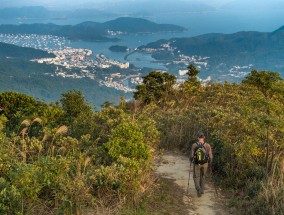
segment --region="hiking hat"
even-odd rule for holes
[[[205,138],[205,136],[203,132],[198,132],[196,136],[198,137],[196,138]]]

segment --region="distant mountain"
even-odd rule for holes
[[[146,33],[167,32],[178,32],[185,31],[186,29],[182,27],[176,25],[166,24],[157,24],[153,22],[143,19],[139,18],[135,18],[123,17],[114,20],[103,23],[103,25],[107,28],[112,30],[113,31],[120,31],[130,33]]]
[[[55,57],[54,56],[54,55],[41,50],[37,50],[32,48],[25,48],[13,45],[0,42],[0,58],[19,58],[29,60],[37,58]]]
[[[116,40],[108,37],[108,31],[121,31],[125,33],[151,33],[162,32],[183,31],[187,29],[176,25],[158,24],[148,21],[144,19],[132,18],[126,17],[128,18],[119,18],[115,20],[103,23],[91,22],[85,22],[74,26],[68,25],[60,26],[62,25],[48,24],[33,24],[11,25],[0,25],[0,33],[11,34],[32,34],[47,35],[47,34],[66,37],[72,40],[97,41],[105,41]]]
[[[179,58],[182,54],[188,56],[195,56],[208,57],[206,61],[209,64],[203,70],[209,73],[218,72],[228,72],[233,67],[252,65],[252,68],[261,69],[273,70],[282,72],[284,75],[284,26],[271,33],[253,32],[240,32],[232,34],[209,34],[188,38],[175,38],[168,40],[161,40],[138,48],[141,50],[147,48],[156,49],[152,53],[153,57],[159,60],[167,60],[172,61]],[[162,48],[166,46],[164,45],[172,47],[170,49]]]

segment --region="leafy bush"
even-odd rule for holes
[[[141,186],[148,182],[146,177],[150,170],[153,149],[157,147],[159,134],[156,129],[154,121],[145,116],[127,114],[122,106],[116,107],[109,106],[98,112],[93,112],[81,94],[75,90],[63,95],[61,102],[63,107],[58,104],[49,104],[40,103],[25,95],[9,93],[1,96],[5,102],[11,106],[16,98],[18,111],[14,110],[4,111],[0,118],[0,214],[84,214],[85,208],[94,212],[96,207],[123,204],[136,201],[141,192]],[[148,127],[150,128],[144,135],[142,131]],[[33,111],[40,106],[41,110]],[[25,102],[29,103],[25,107]],[[7,130],[6,121],[9,128]]]
[[[22,207],[21,202],[21,196],[19,191],[12,185],[3,178],[0,178],[0,214],[13,214],[18,215],[22,214],[21,211]]]

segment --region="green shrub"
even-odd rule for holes
[[[21,206],[22,208],[21,201],[21,197],[20,193],[17,189],[17,188],[12,185],[3,178],[0,178],[0,214],[13,214],[18,215],[22,214],[21,211]]]

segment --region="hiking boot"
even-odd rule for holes
[[[202,190],[199,192],[202,194],[204,194],[204,191]]]
[[[202,196],[201,191],[198,190],[197,192],[197,196],[200,197]]]

